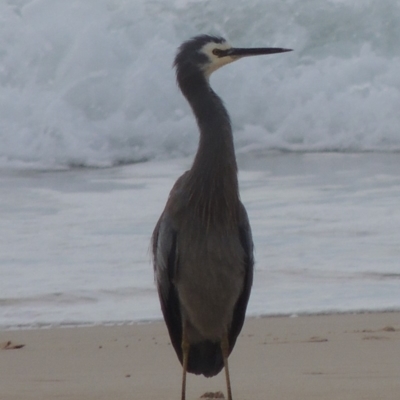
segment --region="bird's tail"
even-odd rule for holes
[[[188,366],[187,371],[198,375],[202,374],[207,377],[211,377],[217,375],[222,369],[224,365],[220,343],[216,343],[209,341],[204,341],[199,343],[190,345],[188,361]]]

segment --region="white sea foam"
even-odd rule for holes
[[[197,1],[131,0],[8,0],[0,2],[0,165],[57,167],[72,165],[100,166],[158,158],[168,158],[192,154],[197,144],[196,127],[189,108],[177,89],[171,64],[177,47],[182,41],[198,33],[222,34],[237,46],[278,46],[295,49],[293,53],[243,60],[213,75],[212,84],[225,101],[232,116],[237,150],[244,153],[257,149],[295,151],[400,151],[400,48],[397,41],[400,36],[400,3],[395,0],[334,1],[300,0]]]

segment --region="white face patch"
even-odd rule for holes
[[[238,59],[233,57],[228,56],[222,57],[218,57],[217,55],[213,54],[213,50],[218,49],[223,50],[227,50],[233,47],[227,42],[219,43],[210,42],[205,45],[201,50],[209,59],[209,63],[204,66],[204,72],[207,79],[211,74],[213,72],[219,68],[236,60]]]

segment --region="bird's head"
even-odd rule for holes
[[[233,48],[224,38],[206,35],[199,35],[183,43],[179,48],[174,63],[177,70],[177,75],[188,76],[195,72],[200,72],[208,79],[212,72],[225,65],[244,57],[259,55],[280,53],[290,51],[290,49],[274,48]]]

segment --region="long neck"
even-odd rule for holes
[[[216,219],[235,223],[239,198],[237,174],[237,165],[235,156],[231,124],[229,116],[221,100],[213,91],[205,77],[200,73],[182,81],[178,81],[181,89],[191,106],[196,117],[200,132],[199,146],[190,172],[190,195],[197,208],[208,222]]]

